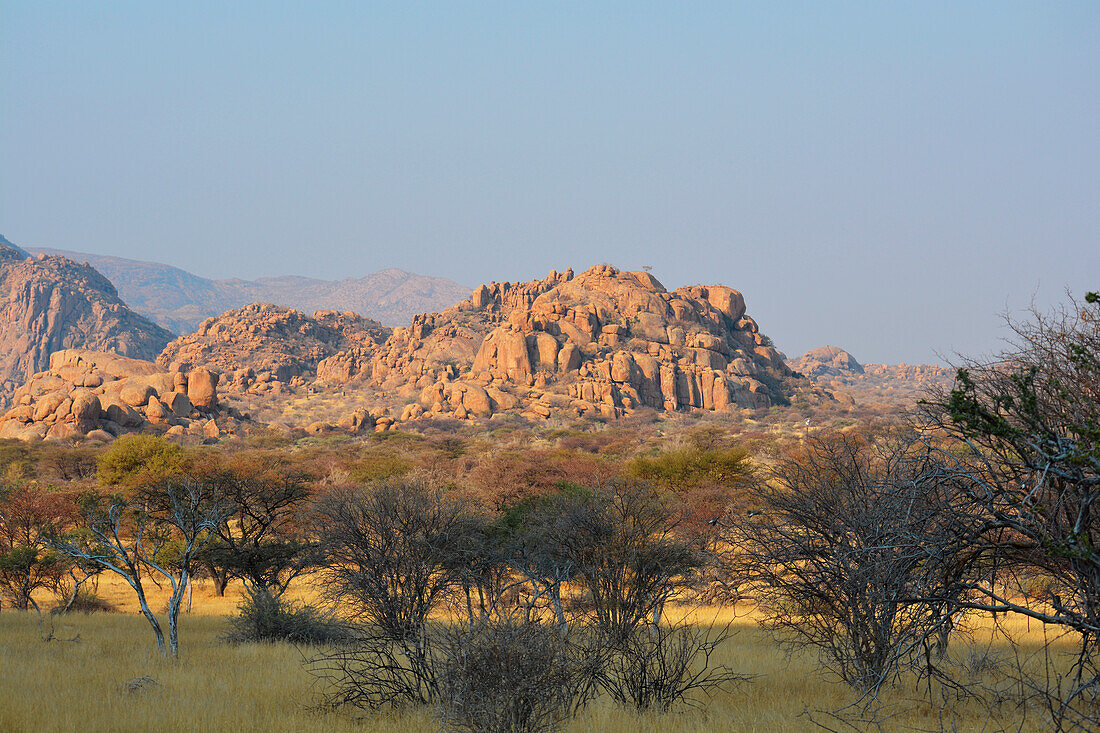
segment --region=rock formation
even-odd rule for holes
[[[789,367],[807,377],[815,380],[824,377],[850,377],[864,374],[864,368],[850,353],[836,346],[826,346],[811,350],[798,359],[788,362]]]
[[[51,354],[48,370],[34,375],[12,395],[14,406],[0,418],[0,437],[26,440],[86,437],[107,440],[127,432],[162,432],[170,436],[220,437],[225,431],[234,432],[240,424],[241,416],[233,411],[219,409],[217,398],[218,374],[201,366],[188,372],[160,370],[154,363],[101,352],[81,350],[62,350]]]
[[[0,245],[0,405],[6,404],[15,387],[32,374],[47,367],[51,353],[60,349],[79,348],[109,352],[140,359],[153,359],[172,338],[172,334],[133,312],[119,298],[113,285],[93,268],[59,256],[22,257],[25,253],[4,240]]]
[[[235,392],[263,393],[280,390],[284,384],[298,386],[314,380],[319,362],[345,349],[368,353],[386,340],[392,331],[376,321],[349,312],[319,311],[310,316],[286,307],[255,303],[204,321],[194,333],[178,338],[167,346],[156,361],[164,369],[185,371],[195,366],[208,366],[226,374],[224,389]]]
[[[0,263],[18,261],[22,261],[30,258],[29,254],[1,235],[0,236]]]
[[[847,351],[835,346],[827,346],[811,350],[797,359],[788,361],[788,365],[791,369],[808,377],[819,387],[847,401],[862,405],[879,404],[899,406],[910,406],[926,394],[930,389],[949,385],[954,375],[953,370],[939,365],[875,364],[861,364]]]
[[[381,348],[342,351],[318,364],[318,381],[336,384],[357,380],[386,394],[415,394],[418,401],[405,406],[397,419],[415,419],[426,414],[459,418],[484,418],[501,411],[516,410],[533,419],[556,413],[616,417],[643,407],[661,410],[723,410],[733,407],[763,408],[784,399],[782,392],[793,376],[780,355],[745,312],[745,302],[740,292],[724,286],[692,286],[669,292],[647,272],[624,272],[603,264],[576,276],[570,270],[526,283],[493,283],[478,287],[467,300],[441,313],[417,316],[408,328],[398,328]]]

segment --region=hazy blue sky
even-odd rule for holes
[[[844,346],[864,361],[931,361],[939,353],[991,351],[996,345],[998,313],[1100,285],[1100,3],[620,3],[52,2],[3,0],[0,11],[0,232],[21,246],[47,246],[167,262],[206,276],[306,275],[338,279],[392,266],[464,282],[529,279],[555,269],[611,262],[627,269],[650,265],[666,286],[720,282],[741,289],[764,330],[790,355],[827,342]]]

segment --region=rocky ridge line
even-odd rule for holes
[[[506,411],[537,420],[554,414],[616,418],[641,409],[677,411],[759,408],[782,402],[796,381],[779,353],[746,312],[742,293],[724,286],[692,286],[669,291],[648,272],[623,272],[604,264],[575,275],[571,269],[528,282],[483,284],[462,302],[442,312],[415,316],[410,325],[339,348],[338,339],[325,341],[335,352],[317,361],[311,375],[312,359],[325,353],[320,348],[290,376],[290,389],[315,381],[312,387],[350,389],[363,396],[362,412],[383,427],[426,417],[481,420]],[[277,374],[267,354],[290,350],[298,336],[294,329],[253,329],[246,315],[236,310],[204,324],[199,332],[176,342],[160,356],[161,366],[191,360],[235,372],[251,369],[269,392],[290,373]],[[226,389],[258,389],[232,376]],[[283,314],[295,324],[308,316]]]

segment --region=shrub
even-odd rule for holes
[[[748,677],[731,672],[727,666],[711,666],[711,657],[715,649],[730,637],[727,629],[715,633],[685,624],[636,627],[624,638],[613,645],[600,680],[600,686],[617,702],[642,710],[668,711],[679,704],[700,705],[697,695],[705,695]]]
[[[286,641],[299,644],[317,644],[334,643],[346,640],[351,632],[346,624],[309,606],[274,596],[265,588],[249,588],[241,602],[238,615],[229,620],[230,630],[222,639],[229,643],[264,642]]]
[[[440,680],[440,718],[445,730],[496,733],[530,733],[559,730],[590,696],[598,667],[592,656],[573,644],[567,634],[556,627],[535,622],[502,622],[457,628],[445,639]]]
[[[184,452],[179,446],[160,437],[151,435],[132,434],[118,438],[100,457],[97,475],[100,483],[105,486],[135,486],[145,480],[162,477],[180,471],[185,467],[186,459]]]
[[[402,477],[411,471],[412,465],[401,457],[390,454],[375,452],[369,452],[365,455],[348,466],[348,475],[352,482],[359,484]]]
[[[60,603],[50,612],[55,614],[66,613],[76,613],[91,614],[99,612],[112,612],[116,610],[114,605],[91,590],[82,589],[77,592],[71,603]]]

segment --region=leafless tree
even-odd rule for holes
[[[1019,675],[1048,709],[1050,724],[1057,730],[1099,730],[1100,721],[1100,520],[1100,296],[1090,292],[1083,303],[1075,302],[1051,315],[1036,312],[1025,322],[1008,321],[1015,335],[1008,349],[993,361],[969,361],[959,368],[953,389],[936,393],[924,402],[923,413],[930,427],[928,444],[937,454],[943,477],[964,487],[963,502],[954,506],[951,517],[956,545],[969,554],[974,572],[963,576],[960,608],[989,612],[1017,614],[1039,622],[1052,631],[1050,637],[1076,637],[1072,660],[1059,659],[1054,644],[1043,645],[1043,675],[1021,668]],[[946,435],[951,442],[938,441],[936,435]]]
[[[949,622],[943,576],[952,565],[942,557],[946,541],[942,516],[946,495],[927,451],[913,437],[839,435],[811,437],[800,451],[776,459],[759,491],[759,507],[729,522],[724,539],[750,590],[763,609],[767,623],[787,645],[816,648],[826,666],[870,699],[902,670],[917,663],[924,643]]]
[[[337,489],[319,498],[313,509],[314,528],[330,560],[321,570],[321,590],[347,616],[365,623],[361,634],[347,647],[314,658],[313,670],[330,682],[330,700],[371,707],[387,704],[426,703],[436,700],[438,664],[434,658],[433,637],[428,626],[428,617],[451,592],[461,587],[465,570],[456,560],[455,539],[465,536],[465,510],[459,502],[438,489],[417,481],[382,482],[369,487]]]

